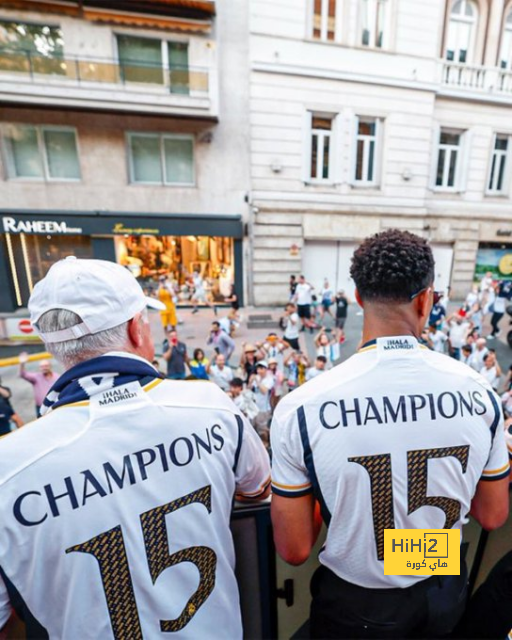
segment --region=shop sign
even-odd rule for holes
[[[7,318],[5,321],[5,326],[6,336],[9,340],[16,341],[36,341],[40,339],[28,318]]]
[[[116,223],[111,232],[115,234],[132,235],[160,235],[160,229],[156,228],[132,227],[125,227],[123,223]]]
[[[12,217],[2,217],[4,232],[9,233],[49,234],[82,234],[82,228],[68,227],[66,222],[62,222],[42,220],[17,220]]]
[[[479,248],[477,256],[475,271],[475,278],[479,280],[488,272],[491,272],[493,278],[497,280],[512,280],[512,247],[508,248]]]

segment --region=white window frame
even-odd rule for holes
[[[512,7],[510,4],[503,24],[503,28],[498,64],[500,69],[505,70],[512,70]],[[504,58],[506,59],[506,66],[502,67],[501,63]],[[507,43],[508,39],[508,50],[505,56],[505,46]]]
[[[308,21],[308,32],[307,37],[317,42],[338,43],[341,41],[341,35],[342,23],[341,14],[344,2],[343,0],[335,0],[334,33],[334,40],[328,40],[329,0],[321,0],[321,15],[320,37],[315,37],[314,33],[315,13],[315,0],[309,0]]]
[[[454,5],[460,0],[454,0],[451,7],[448,18],[448,28],[446,34],[446,40],[444,57],[448,62],[447,54],[451,27],[458,29],[461,24],[470,25],[471,30],[469,40],[467,47],[467,56],[465,62],[461,62],[456,58],[460,56],[460,47],[454,51],[455,57],[453,61],[448,61],[454,64],[467,65],[471,65],[474,59],[478,25],[480,17],[479,6],[474,0],[461,0],[464,2],[473,6],[474,16],[469,18],[461,14],[453,14]],[[459,43],[460,34],[456,39]]]
[[[82,181],[82,172],[80,158],[79,138],[75,127],[52,125],[37,125],[29,123],[10,123],[2,126],[2,134],[4,154],[4,161],[6,169],[6,176],[9,181],[32,182],[54,182],[77,183]],[[50,176],[46,146],[44,140],[44,131],[49,131],[72,132],[74,136],[77,155],[77,159],[80,177],[74,178],[54,177]],[[36,130],[37,145],[39,156],[42,162],[43,172],[43,176],[39,177],[17,176],[14,171],[14,161],[12,157],[12,150],[6,129],[10,126],[24,128],[31,128]]]
[[[171,90],[168,43],[186,44],[188,49],[189,57],[190,55],[190,41],[187,39],[179,39],[175,37],[166,38],[137,33],[121,31],[116,30],[113,34],[114,44],[115,59],[120,69],[120,60],[118,42],[118,36],[132,37],[140,39],[144,39],[156,41],[160,41],[162,62],[162,82],[161,86],[167,90]],[[124,83],[133,85],[142,86],[151,83],[144,83],[128,81],[125,80]],[[189,63],[188,70],[191,71],[190,58]],[[191,87],[189,92],[192,92]]]
[[[358,45],[364,48],[380,50],[386,50],[389,46],[390,37],[389,35],[391,22],[392,0],[359,0],[360,4],[360,17],[359,22]],[[366,4],[368,4],[370,17],[369,24],[369,44],[363,44],[363,14]],[[384,5],[384,23],[382,29],[383,36],[381,46],[377,45],[379,7],[380,3]]]
[[[448,126],[436,126],[434,132],[434,146],[435,153],[433,154],[432,171],[431,187],[433,191],[441,193],[459,193],[465,191],[465,177],[467,173],[469,141],[470,133],[468,130],[464,130]],[[436,185],[437,171],[439,160],[439,156],[441,149],[450,150],[450,156],[451,156],[453,145],[441,145],[440,138],[442,132],[459,135],[459,144],[457,147],[458,151],[455,169],[454,186]],[[443,178],[448,175],[450,164],[445,154],[445,161],[443,171]]]
[[[376,187],[380,185],[381,155],[381,146],[383,123],[381,118],[370,116],[356,116],[354,123],[354,135],[352,161],[351,176],[351,184],[356,187]],[[373,139],[374,143],[373,174],[373,180],[362,179],[358,180],[356,177],[358,146],[358,142],[363,140],[363,175],[368,176],[369,160],[369,154],[370,144]],[[370,122],[375,123],[375,134],[371,136],[363,134],[359,134],[359,122],[367,123]]]
[[[131,131],[126,133],[126,143],[129,171],[129,183],[133,185],[140,185],[153,186],[157,185],[169,187],[196,187],[196,152],[194,135],[190,134],[174,134],[155,132]],[[133,136],[141,136],[155,138],[159,139],[159,152],[162,180],[148,181],[140,181],[134,179],[134,171],[131,140]],[[191,140],[193,152],[192,163],[192,182],[167,182],[164,147],[164,139]]]
[[[310,184],[332,185],[335,183],[334,148],[336,136],[335,135],[335,125],[337,114],[315,111],[308,111],[306,118],[306,140],[304,156],[304,173],[303,178],[305,183]],[[313,145],[312,146],[313,135],[318,135],[321,140],[329,137],[328,178],[317,177],[315,178],[311,176],[312,151]],[[312,124],[315,117],[325,118],[331,120],[331,127],[330,131],[322,130],[314,130]],[[322,171],[319,172],[319,168],[322,168],[323,153],[319,154],[320,145],[317,146],[317,175],[321,175]],[[324,147],[322,142],[322,151]]]
[[[502,197],[508,197],[510,188],[510,179],[509,177],[512,158],[512,136],[508,134],[501,134],[497,131],[493,136],[490,157],[489,168],[486,183],[486,195]],[[495,167],[503,157],[505,161],[502,190],[497,190],[490,185],[493,167],[493,164],[495,157],[497,160]],[[507,138],[507,150],[498,150],[495,148],[497,138]],[[495,171],[494,176],[494,182],[496,185],[499,171]]]

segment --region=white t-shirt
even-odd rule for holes
[[[315,367],[311,367],[307,369],[305,378],[306,380],[307,381],[311,380],[326,371],[326,369],[318,369]]]
[[[299,318],[298,314],[294,312],[287,317],[286,321],[286,325],[284,333],[284,339],[299,339]]]
[[[500,377],[497,373],[496,365],[490,368],[483,366],[480,370],[480,374],[488,381],[492,388],[496,388],[499,383]]]
[[[233,371],[230,366],[224,365],[222,370],[216,365],[212,365],[210,369],[210,374],[211,380],[221,387],[225,391],[229,390],[230,386],[229,384],[233,378]]]
[[[479,373],[484,365],[484,359],[486,355],[487,355],[489,351],[487,347],[483,347],[485,349],[479,350],[475,348],[472,354],[469,365],[476,371]]]
[[[83,640],[118,637],[161,638],[161,620],[179,637],[242,638],[238,590],[234,572],[235,556],[229,525],[234,492],[255,496],[263,491],[269,474],[268,456],[256,433],[227,396],[214,383],[155,380],[143,388],[136,381],[116,388],[121,395],[113,397],[111,390],[97,393],[87,401],[59,408],[0,440],[0,565],[7,580],[0,579],[0,629],[11,615],[5,582],[13,583],[37,622],[31,637],[42,637],[41,626],[51,638],[79,638]]]
[[[297,285],[295,294],[297,298],[297,305],[310,305],[312,301],[311,293],[313,288],[307,283],[302,283],[297,284]]]
[[[451,344],[453,348],[461,348],[465,344],[467,335],[469,328],[469,323],[463,321],[461,324],[457,324],[456,322],[452,321],[449,332],[449,336]]]
[[[324,286],[321,291],[321,298],[322,302],[332,302],[332,297],[333,299],[334,294],[333,290],[329,287],[325,288]]]
[[[429,333],[429,337],[432,342],[433,348],[435,352],[444,353],[445,349],[445,343],[448,339],[445,333],[438,329],[435,333]]]
[[[270,399],[270,392],[274,385],[274,379],[273,375],[267,373],[261,380],[259,376],[255,376],[253,388],[256,404],[261,412],[266,412],[271,410]],[[264,391],[260,390],[260,386],[264,387]]]
[[[500,401],[486,380],[461,363],[422,346],[413,338],[406,336],[380,339],[363,347],[357,354],[283,398],[276,408],[271,429],[273,490],[277,495],[294,498],[312,491],[320,503],[328,532],[319,560],[345,581],[368,588],[407,587],[429,576],[385,576],[383,570],[383,546],[384,528],[460,528],[467,522],[472,498],[481,479],[492,480],[507,476],[509,471]],[[443,501],[447,496],[458,503],[456,510],[447,510]]]

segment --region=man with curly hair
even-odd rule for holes
[[[315,638],[371,638],[444,637],[454,628],[464,608],[466,592],[466,570],[463,562],[459,576],[384,575],[384,529],[462,529],[470,512],[488,531],[501,526],[508,517],[508,459],[499,400],[486,380],[464,364],[428,349],[419,340],[433,303],[434,259],[426,240],[407,232],[391,229],[366,239],[352,256],[351,275],[356,285],[356,299],[364,311],[362,346],[354,356],[285,397],[276,408],[271,430],[274,540],[279,554],[290,564],[301,564],[309,557],[323,520],[327,527],[327,536],[319,557],[321,565],[312,579],[311,636]]]

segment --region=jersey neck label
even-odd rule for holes
[[[377,348],[379,355],[386,355],[399,353],[410,352],[417,350],[419,346],[417,340],[411,336],[395,336],[391,337],[377,338]]]

